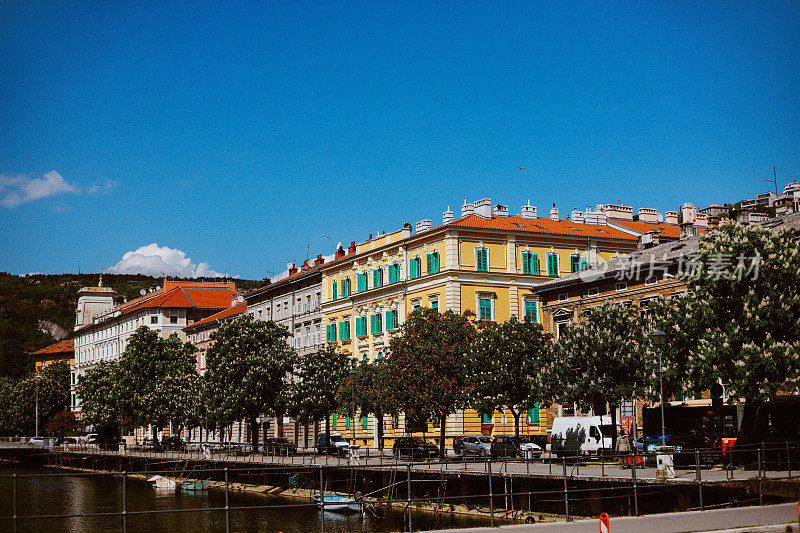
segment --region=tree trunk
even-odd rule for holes
[[[445,444],[446,428],[446,413],[440,413],[440,459],[442,460],[446,459],[446,448]]]
[[[251,439],[253,454],[258,452],[259,443],[258,428],[258,424],[255,417],[251,417],[249,420],[250,429],[251,433]]]
[[[383,450],[384,432],[384,427],[383,414],[379,414],[381,415],[376,415],[376,422],[378,425],[377,429],[378,429],[377,435],[378,439],[378,449],[382,451]]]
[[[328,414],[325,418],[325,430],[326,436],[325,445],[326,449],[325,453],[328,454],[327,450],[330,446],[330,414]]]
[[[519,425],[519,421],[521,413],[521,412],[509,407],[509,409],[514,417],[514,423],[515,437],[519,437],[519,432],[520,430]]]
[[[612,424],[612,451],[616,451],[617,437],[617,429],[616,431],[617,426],[616,419],[617,421],[616,412],[616,404],[611,403],[610,405]]]

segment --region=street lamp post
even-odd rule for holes
[[[35,376],[35,437],[39,437],[39,407],[38,403],[39,399],[38,389],[39,377],[39,372]]]
[[[355,395],[355,381],[357,373],[354,365],[349,373],[351,380],[352,411],[351,429],[352,435],[352,441],[351,446],[356,444],[355,430],[356,420]]]
[[[659,366],[659,387],[661,418],[661,441],[662,447],[666,447],[665,424],[664,406],[663,387],[663,375],[662,356],[663,348],[667,341],[666,334],[661,330],[657,329],[652,332],[653,344],[658,348]]]

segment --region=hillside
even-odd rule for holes
[[[19,276],[0,272],[0,376],[18,376],[31,370],[33,365],[28,354],[54,343],[72,332],[75,320],[75,309],[79,288],[87,286],[97,286],[100,274],[74,274]],[[164,279],[141,275],[125,275],[103,274],[103,285],[111,287],[130,300],[139,296],[140,290],[162,285]],[[265,285],[265,281],[235,279],[238,290],[246,292]]]

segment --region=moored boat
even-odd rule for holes
[[[160,475],[156,475],[148,479],[148,482],[156,488],[159,489],[176,489],[178,486],[178,482]]]
[[[324,510],[328,511],[344,513],[359,512],[361,511],[363,503],[349,497],[331,494],[331,495],[326,494],[324,497]],[[317,494],[312,497],[316,503],[320,503],[321,499],[320,495]]]
[[[181,489],[187,491],[204,491],[208,489],[210,483],[203,481],[198,481],[196,482],[183,482],[179,485]]]

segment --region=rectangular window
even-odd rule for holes
[[[382,287],[383,283],[383,272],[382,268],[378,268],[373,271],[373,288],[377,288]]]
[[[350,320],[346,320],[339,323],[339,336],[341,340],[350,340]]]
[[[431,309],[437,312],[438,314],[438,308],[439,308],[437,299],[433,299],[435,300],[431,300],[430,305]]]
[[[337,414],[335,413],[332,414],[331,427],[332,429],[336,429],[337,427]]]
[[[382,331],[382,314],[378,313],[371,316],[371,334],[380,334]]]
[[[580,262],[581,258],[580,255],[576,254],[572,254],[570,257],[571,272],[574,273],[579,271],[580,269]]]
[[[386,312],[386,327],[387,331],[391,331],[396,329],[398,327],[397,320],[398,313],[397,310],[390,310]]]
[[[177,312],[171,312],[170,315],[170,323],[173,324],[177,324],[179,316],[178,316]]]
[[[356,320],[356,336],[361,337],[366,336],[367,332],[366,323],[366,317],[358,317]]]
[[[559,293],[558,300],[560,302],[567,301],[569,298],[568,293],[561,293],[560,295]]]
[[[595,287],[593,288],[588,289],[587,294],[588,297],[591,297],[599,295],[599,288]]]
[[[538,317],[537,302],[532,300],[525,300],[525,316],[530,318],[531,322],[538,322]]]
[[[336,324],[334,323],[332,324],[328,324],[326,327],[326,336],[327,342],[336,342]]]
[[[645,286],[649,286],[653,285],[657,283],[657,278],[654,276],[650,277],[645,280]]]
[[[337,289],[337,281],[334,280],[332,283],[332,298],[333,300],[337,300],[338,296]]]
[[[413,257],[410,262],[410,269],[409,278],[414,279],[419,278],[421,274],[421,261],[420,257]]]
[[[484,248],[476,248],[476,270],[485,272],[488,271],[488,250]]]
[[[389,266],[389,273],[388,275],[390,284],[399,282],[400,274],[400,266],[398,262]]]
[[[547,253],[547,268],[549,276],[559,276],[559,259],[557,253]]]
[[[368,417],[366,416],[362,416],[362,428],[366,429],[368,425]]]
[[[540,402],[536,402],[533,408],[529,409],[528,412],[529,424],[540,424],[539,403]]]
[[[523,274],[530,275],[539,275],[539,262],[538,255],[534,253],[528,252],[522,252],[522,266]]]
[[[434,273],[438,273],[440,269],[439,259],[439,255],[438,251],[435,251],[427,255],[427,273],[430,274]]]
[[[368,287],[367,284],[367,274],[366,272],[357,275],[357,286],[358,292],[362,292],[366,291]]]
[[[491,298],[479,298],[479,319],[482,321],[492,321],[492,302]]]
[[[351,422],[349,413],[346,417],[346,428],[350,428],[350,424]]]
[[[351,295],[351,278],[347,277],[348,278],[343,278],[341,282],[341,296],[343,297],[347,297]]]
[[[493,413],[491,412],[489,413],[482,413],[481,416],[481,423],[484,424],[489,424],[493,423]]]
[[[588,258],[583,256],[582,255],[580,259],[579,270],[584,270],[588,268]]]
[[[627,283],[625,282],[620,282],[615,284],[615,291],[622,291],[627,289]]]

